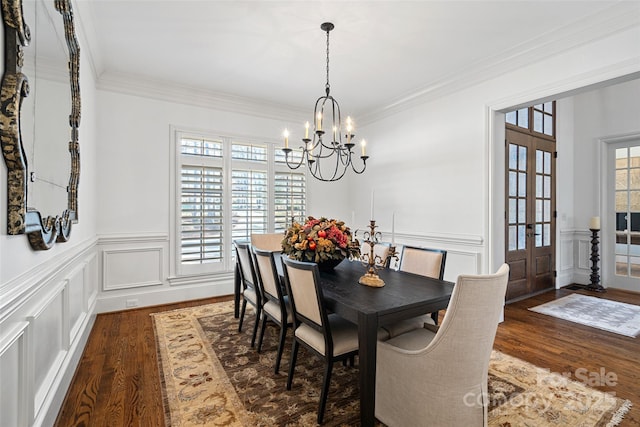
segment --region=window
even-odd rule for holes
[[[507,124],[512,125],[520,130],[525,129],[532,133],[540,134],[555,138],[555,101],[550,101],[541,104],[537,104],[531,107],[518,109],[506,113],[505,120]]]
[[[269,142],[249,141],[231,137],[208,138],[177,131],[176,136],[177,154],[176,183],[176,257],[177,275],[205,274],[232,270],[234,265],[233,240],[249,240],[252,233],[284,232],[293,217],[299,219],[304,216],[306,209],[306,179],[304,169],[292,171],[286,165],[278,144]]]

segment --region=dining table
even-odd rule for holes
[[[358,280],[368,270],[361,261],[344,259],[338,266],[331,270],[320,270],[320,281],[326,308],[358,326],[359,352],[360,423],[363,427],[375,425],[375,415],[376,354],[377,350],[378,328],[387,324],[443,309],[448,305],[454,285],[452,282],[399,271],[389,268],[381,268],[378,272],[379,277],[386,283],[384,287],[371,287],[359,284]],[[275,260],[282,280],[282,265],[279,255]]]

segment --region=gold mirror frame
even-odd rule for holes
[[[55,0],[55,9],[62,15],[66,42],[69,52],[69,67],[71,98],[71,112],[69,117],[70,133],[69,150],[71,158],[71,166],[69,182],[67,189],[67,209],[59,215],[43,217],[36,208],[27,208],[28,195],[27,184],[29,169],[21,135],[20,116],[23,99],[29,95],[29,87],[28,78],[22,72],[24,57],[24,50],[31,41],[30,29],[24,20],[22,0],[1,0],[5,37],[5,62],[0,94],[0,142],[7,169],[7,233],[11,235],[27,234],[31,247],[36,250],[50,249],[56,242],[65,242],[69,239],[72,223],[77,222],[78,217],[77,200],[80,166],[78,134],[81,109],[79,79],[80,48],[77,40],[70,0]]]

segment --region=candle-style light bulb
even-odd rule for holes
[[[317,131],[321,131],[322,129],[322,112],[318,112],[317,115],[317,120],[316,129]]]
[[[361,142],[361,148],[362,156],[366,156],[366,141],[363,139]]]
[[[309,122],[307,122],[309,121],[305,122],[305,139],[308,139],[309,137]]]
[[[288,143],[289,133],[288,129],[285,129],[283,133],[284,139],[284,148],[288,148]]]
[[[336,141],[337,127],[335,126],[333,126],[333,139],[334,143]]]
[[[353,128],[352,121],[349,115],[347,118],[346,124],[347,134],[347,142],[351,144],[351,140]]]

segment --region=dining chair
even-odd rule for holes
[[[262,346],[267,320],[270,320],[280,328],[279,342],[277,352],[275,367],[275,373],[278,374],[280,365],[288,327],[293,326],[292,316],[289,309],[288,298],[284,294],[275,262],[273,251],[259,249],[254,246],[253,251],[257,278],[263,292],[262,323],[258,343],[258,351],[260,354]]]
[[[243,298],[240,315],[238,331],[241,333],[247,304],[249,303],[255,308],[256,316],[251,343],[251,347],[254,347],[260,317],[262,309],[262,295],[256,275],[251,253],[251,244],[247,242],[234,241],[234,245],[236,252],[236,261],[239,265],[239,270],[242,287],[241,294]]]
[[[325,307],[322,289],[319,285],[319,272],[317,264],[292,260],[286,257],[282,258],[285,282],[293,315],[294,337],[286,389],[291,390],[292,383],[299,346],[301,344],[313,354],[324,360],[325,364],[324,376],[317,417],[318,424],[322,423],[329,389],[332,370],[334,362],[353,358],[358,353],[358,333],[357,326],[334,313],[329,314]]]
[[[375,417],[387,426],[487,426],[488,408],[488,368],[496,332],[504,304],[509,271],[508,264],[503,264],[494,275],[459,275],[451,296],[450,302],[440,326],[428,325],[377,344]]]
[[[374,256],[378,256],[382,260],[382,264],[384,268],[389,268],[391,259],[390,254],[390,250],[391,244],[386,242],[377,242],[374,247]],[[366,255],[370,255],[370,246],[367,244],[362,244],[360,248],[361,253],[361,257],[366,254]]]
[[[401,271],[442,280],[443,278],[447,252],[445,250],[408,246],[403,246],[400,259],[398,270]],[[393,337],[417,328],[422,328],[425,323],[437,324],[439,312],[431,313],[399,321],[382,327],[388,332],[390,337]]]
[[[276,251],[282,251],[282,240],[285,238],[284,233],[266,233],[264,234],[252,233],[250,237],[251,241],[251,245],[255,248],[263,250]]]

